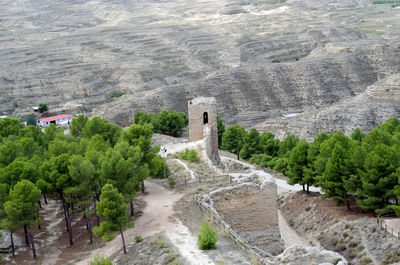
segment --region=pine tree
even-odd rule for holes
[[[100,200],[96,206],[96,210],[98,215],[105,218],[105,221],[101,222],[100,226],[93,229],[94,235],[101,237],[106,241],[110,241],[116,236],[116,232],[120,232],[121,237],[123,245],[123,249],[125,254],[127,253],[125,243],[123,232],[126,229],[134,227],[134,222],[128,222],[129,213],[126,212],[126,205],[123,197],[121,193],[115,188],[110,184],[106,184],[102,189]]]
[[[10,233],[10,241],[11,245],[12,255],[15,256],[15,247],[13,235],[16,231],[19,225],[7,217],[5,218],[4,218],[0,224],[0,227]]]
[[[292,185],[297,184],[303,184],[303,191],[305,191],[305,186],[307,183],[307,192],[309,192],[309,185],[312,184],[312,180],[308,179],[305,179],[306,174],[305,171],[309,164],[308,161],[308,151],[311,145],[304,140],[302,140],[297,144],[295,148],[293,148],[290,154],[288,161],[288,167],[287,174],[289,178],[288,183]]]
[[[237,153],[237,157],[239,160],[239,153],[243,146],[244,137],[246,134],[246,132],[243,127],[242,127],[238,125],[235,125],[231,126],[223,133],[222,138],[222,149],[227,150],[233,153]]]
[[[261,153],[268,155],[272,157],[278,156],[278,152],[280,143],[279,139],[276,139],[274,134],[273,134],[269,132],[263,132],[260,137],[259,144],[259,146]]]
[[[7,215],[6,221],[10,222],[19,226],[23,226],[26,233],[26,241],[28,235],[32,247],[33,257],[36,260],[36,252],[32,234],[30,229],[31,225],[35,225],[39,223],[38,214],[38,203],[41,196],[41,192],[34,184],[27,180],[21,180],[11,189],[9,194],[10,200],[4,204],[4,208]]]
[[[76,137],[82,137],[82,131],[88,120],[88,118],[86,115],[82,115],[82,114],[72,120],[70,127],[70,134]]]
[[[225,131],[225,125],[224,125],[222,120],[219,116],[218,114],[217,117],[217,122],[218,138],[218,147],[221,147],[222,143],[222,136]]]
[[[291,150],[298,144],[299,140],[299,138],[292,134],[289,134],[284,140],[280,142],[279,151],[279,155],[282,157],[289,156]]]
[[[244,143],[242,148],[240,152],[240,156],[244,159],[246,159],[250,158],[253,154],[258,154],[260,149],[259,145],[260,137],[259,132],[254,128],[252,129],[251,129],[249,133],[245,135],[243,141]]]
[[[358,193],[359,197],[357,202],[361,209],[368,211],[382,209],[388,204],[390,199],[395,198],[394,188],[398,183],[398,179],[396,171],[400,164],[399,163],[400,158],[398,153],[394,149],[383,144],[377,144],[372,151],[366,155],[365,164],[365,173],[361,176],[362,186]]]
[[[327,161],[325,170],[322,176],[319,180],[320,185],[325,193],[325,197],[332,198],[336,203],[341,204],[349,199],[346,191],[344,185],[344,180],[347,180],[348,176],[346,165],[347,154],[345,149],[340,143],[336,143],[331,155]]]
[[[148,177],[150,173],[147,164],[142,162],[144,154],[138,146],[131,146],[125,141],[120,141],[114,148],[110,148],[105,155],[100,160],[101,168],[101,172],[100,174],[102,182],[111,184],[118,189],[130,203],[131,209],[131,215],[133,216],[134,212],[133,201],[140,184]]]
[[[73,212],[80,212],[86,220],[87,229],[89,233],[90,244],[92,244],[91,216],[93,212],[90,208],[93,201],[93,197],[98,188],[98,184],[95,178],[96,175],[95,168],[88,160],[80,156],[72,156],[70,160],[69,173],[73,182],[73,186],[68,187],[64,190],[65,196],[65,200],[72,205],[74,205],[74,209]]]

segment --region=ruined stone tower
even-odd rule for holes
[[[217,164],[222,164],[218,154],[218,139],[217,122],[216,103],[216,99],[213,97],[200,97],[189,101],[188,103],[189,125],[189,141],[195,141],[200,140],[205,138],[205,148],[207,155],[213,162]]]

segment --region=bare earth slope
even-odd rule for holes
[[[217,1],[205,0],[141,0],[137,1],[119,0],[3,0],[0,5],[0,114],[16,115],[29,111],[30,107],[46,101],[54,111],[76,112],[76,104],[84,104],[92,115],[101,115],[123,125],[129,124],[129,108],[144,111],[158,111],[167,107],[186,112],[186,101],[197,96],[215,96],[219,104],[219,112],[226,122],[252,126],[257,123],[279,123],[283,114],[324,110],[331,115],[330,106],[361,94],[370,86],[389,75],[399,72],[399,9],[386,5],[374,5],[368,0],[221,0]],[[355,122],[365,129],[397,112],[388,102],[378,107],[390,109],[382,115],[372,116],[367,119],[346,119],[334,126],[329,122],[318,122],[317,127],[323,129],[341,129]],[[287,122],[285,128],[260,127],[273,130],[284,136],[288,127],[307,136],[311,131],[304,131],[301,118],[299,122]],[[366,109],[373,113],[377,105],[372,100]],[[123,96],[114,99],[110,95],[123,91]]]

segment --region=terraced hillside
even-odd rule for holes
[[[144,1],[118,0],[2,0],[0,6],[0,112],[9,115],[19,115],[30,111],[30,107],[44,101],[55,111],[76,112],[76,104],[83,104],[95,115],[101,115],[122,125],[129,124],[129,108],[144,111],[158,111],[167,107],[186,112],[186,101],[197,96],[215,96],[219,104],[219,111],[226,122],[252,126],[256,124],[262,129],[272,130],[282,136],[289,132],[298,132],[306,136],[313,130],[304,130],[304,119],[300,121],[297,116],[285,121],[284,114],[311,112],[320,114],[309,119],[327,120],[320,115],[336,115],[329,109],[334,105],[364,93],[369,86],[399,71],[399,56],[400,10],[388,4],[373,5],[369,0],[178,0]],[[356,120],[339,118],[343,123],[317,122],[317,129],[345,129],[355,123],[368,130],[387,115],[400,114],[395,104],[384,104],[379,107],[391,109],[383,114],[369,117],[367,122],[360,114]],[[120,92],[124,93],[120,98],[111,96]],[[372,113],[376,104],[371,100],[371,108]]]

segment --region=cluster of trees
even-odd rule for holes
[[[64,212],[66,229],[69,233],[69,244],[73,244],[72,224],[71,219],[75,216],[81,215],[86,221],[90,244],[92,239],[91,219],[96,217],[98,228],[94,229],[98,235],[108,239],[113,237],[113,231],[123,232],[124,228],[129,226],[124,215],[117,218],[120,224],[116,225],[112,216],[107,216],[104,205],[99,204],[98,208],[95,212],[95,204],[101,200],[104,189],[111,190],[115,197],[119,200],[117,205],[126,208],[125,203],[130,206],[130,214],[134,215],[134,208],[133,201],[137,191],[144,190],[144,180],[148,177],[163,177],[164,171],[163,159],[158,155],[159,147],[151,147],[151,139],[154,131],[151,124],[133,124],[128,130],[124,131],[118,126],[98,117],[89,120],[86,116],[81,115],[73,120],[70,126],[70,136],[52,125],[46,128],[44,132],[37,126],[26,126],[17,119],[7,118],[0,120],[0,215],[1,227],[11,233],[11,242],[13,233],[23,226],[25,237],[25,243],[32,248],[33,256],[36,257],[34,239],[31,231],[32,227],[40,226],[40,220],[39,216],[41,197],[46,204],[48,197],[58,201]],[[110,222],[100,226],[99,215],[104,217]]]
[[[188,118],[186,114],[181,112],[176,112],[173,110],[164,110],[158,114],[152,113],[147,114],[140,112],[136,112],[134,116],[136,124],[143,124],[148,123],[152,125],[154,133],[159,133],[168,134],[176,137],[182,135],[184,129],[188,124]]]
[[[290,184],[303,184],[303,190],[307,190],[310,185],[321,187],[325,197],[330,198],[339,204],[346,203],[350,210],[350,200],[355,199],[359,207],[365,211],[374,211],[378,213],[392,209],[400,215],[400,208],[397,204],[400,197],[400,187],[399,183],[400,171],[400,121],[393,117],[384,123],[372,130],[367,134],[362,133],[359,129],[355,129],[351,136],[347,136],[341,131],[332,134],[320,133],[315,136],[313,144],[289,134],[283,141],[277,140],[272,133],[266,132],[260,134],[256,129],[252,129],[248,133],[243,127],[236,125],[229,127],[222,135],[222,148],[237,154],[239,157],[283,173],[288,176]]]

